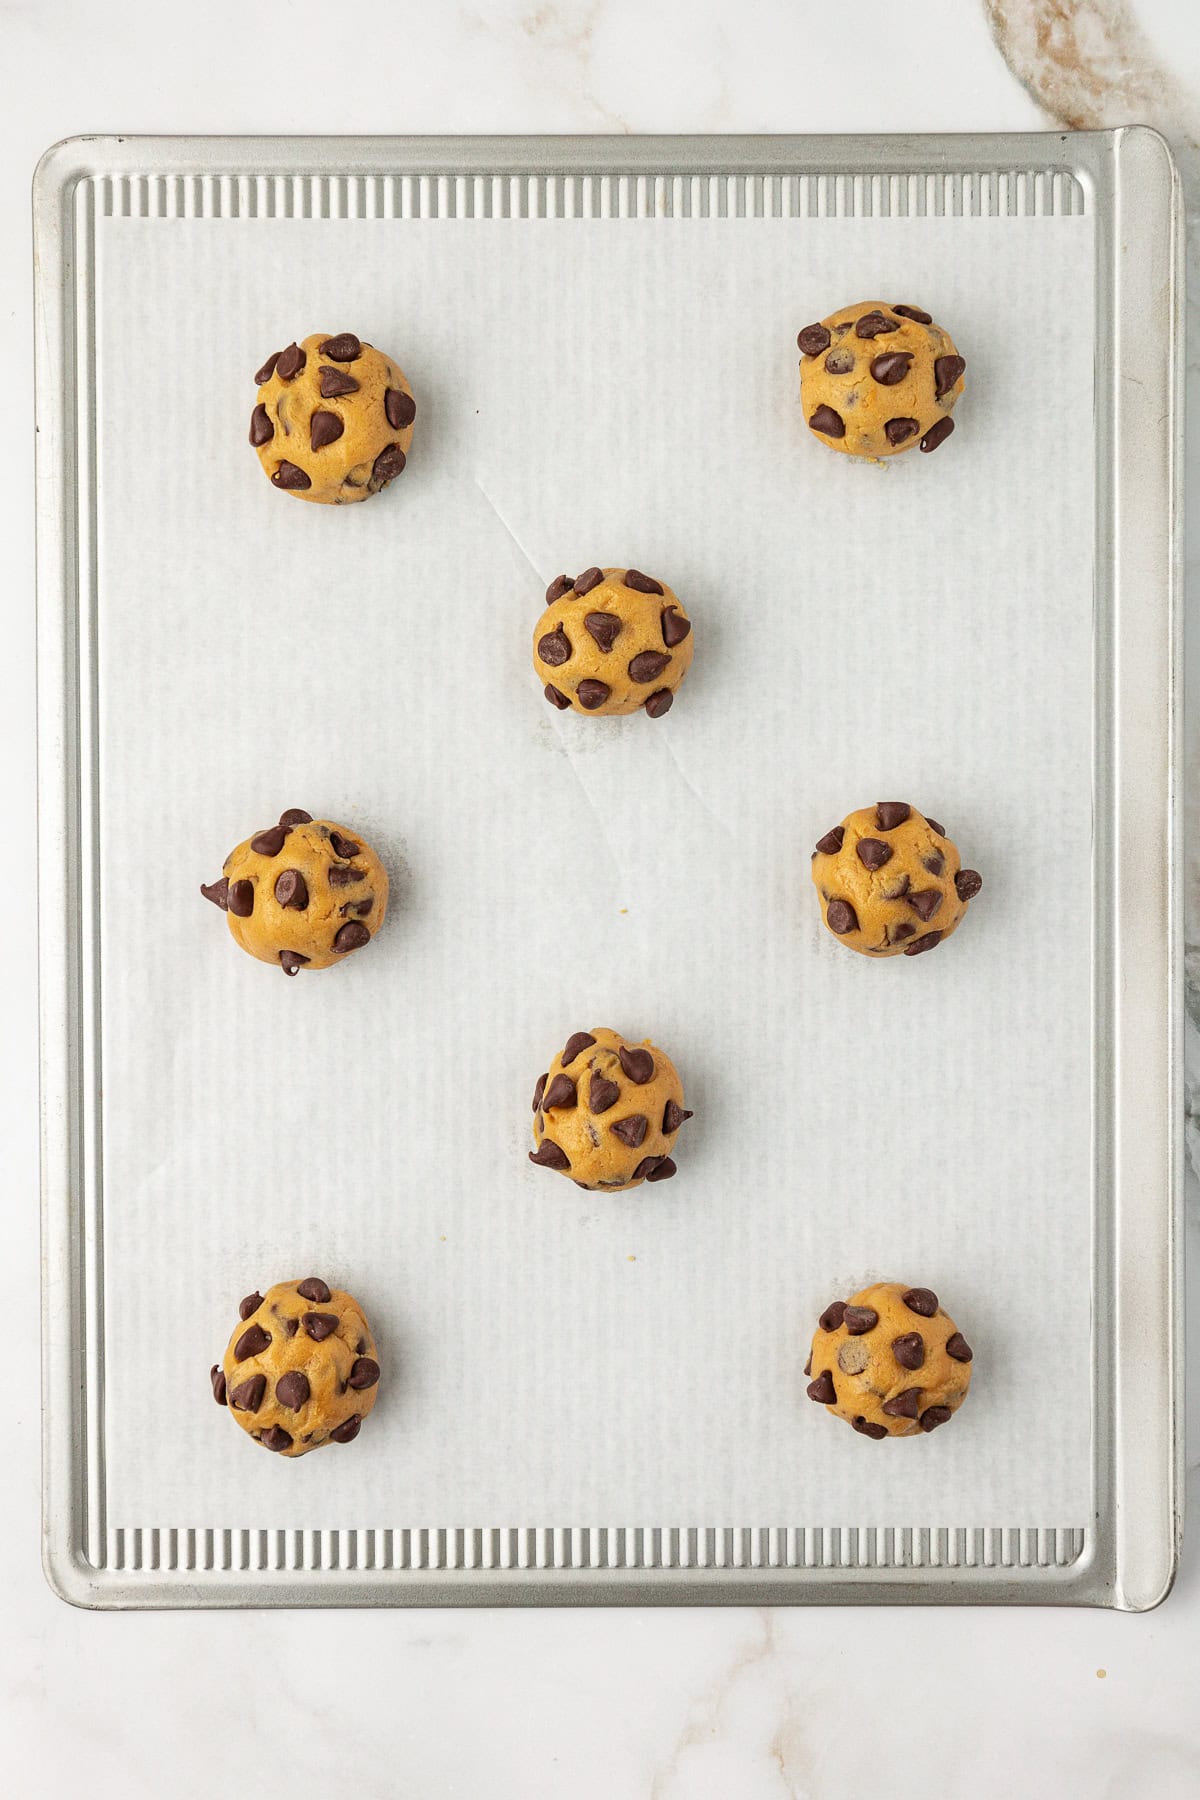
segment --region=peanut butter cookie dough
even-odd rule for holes
[[[878,802],[875,806],[853,812],[818,841],[812,858],[812,873],[826,926],[848,947],[868,956],[916,955],[935,948],[959,927],[970,901],[981,891],[982,877],[974,870],[961,868],[959,851],[937,822],[903,802]]]
[[[215,1401],[228,1406],[238,1425],[265,1448],[295,1458],[328,1443],[343,1444],[353,1441],[376,1400],[380,1375],[375,1343],[360,1306],[348,1292],[331,1288],[317,1276],[276,1284],[263,1295],[256,1291],[240,1301],[240,1324],[235,1328],[221,1364],[213,1366],[210,1376]]]
[[[210,885],[202,883],[200,892],[227,914],[229,928],[236,942],[250,955],[281,968],[286,975],[295,976],[301,968],[321,969],[334,965],[367,944],[383,923],[388,901],[388,876],[375,852],[358,837],[328,820],[315,820],[304,809],[292,808],[282,814],[278,823],[238,845],[225,861],[221,879]]]
[[[919,307],[870,301],[843,308],[800,331],[802,408],[808,426],[832,449],[874,461],[917,447],[928,454],[942,444],[955,428],[951,413],[964,387],[965,361],[948,335]]]
[[[558,709],[588,713],[627,714],[642,708],[654,719],[668,711],[690,665],[694,649],[691,622],[672,589],[635,569],[591,567],[578,577],[559,576],[546,591],[547,606],[534,631],[533,662],[547,700]]]
[[[403,371],[383,353],[348,333],[316,333],[273,354],[257,373],[258,398],[251,417],[249,439],[273,485],[304,500],[337,505],[358,502],[378,492],[404,469],[413,434],[415,403]]]
[[[821,1316],[805,1372],[813,1377],[806,1390],[808,1397],[847,1421],[857,1433],[875,1439],[928,1433],[948,1421],[967,1395],[973,1351],[930,1289],[882,1281],[862,1289],[848,1302],[834,1301]]]
[[[595,1028],[590,1032],[575,1032],[538,1081],[533,1096],[535,1151],[530,1153],[532,1163],[567,1174],[580,1187],[613,1191],[667,1179],[677,1172],[670,1154],[682,1123],[694,1115],[683,1107],[682,1083],[670,1059],[651,1043],[633,1044],[611,1029]]]

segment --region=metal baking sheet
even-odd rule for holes
[[[1178,201],[1170,160],[1160,140],[1141,130],[1073,137],[806,140],[273,141],[73,140],[44,160],[37,180],[41,847],[46,1230],[46,1569],[65,1597],[87,1605],[934,1599],[1081,1602],[1143,1607],[1166,1591],[1178,1536],[1176,1226],[1178,1220],[1174,718],[1179,320]],[[192,1038],[159,1034],[160,946],[139,970],[140,899],[125,895],[121,845],[165,807],[213,836],[240,790],[238,759],[210,747],[232,679],[224,647],[197,637],[193,694],[209,733],[189,742],[186,708],[176,730],[172,653],[165,639],[156,647],[137,537],[124,522],[137,509],[141,463],[126,451],[150,403],[137,389],[155,373],[164,392],[178,361],[153,312],[111,301],[133,258],[146,294],[172,295],[172,280],[196,293],[169,310],[185,365],[194,370],[207,337],[243,327],[245,293],[229,311],[228,272],[249,291],[253,260],[284,248],[299,293],[318,293],[326,235],[340,253],[358,227],[357,264],[380,234],[430,286],[469,245],[468,260],[518,374],[512,393],[478,382],[484,413],[508,415],[526,399],[534,417],[554,417],[537,390],[538,334],[585,322],[584,304],[606,277],[627,267],[632,231],[653,275],[679,307],[705,284],[687,258],[734,257],[756,283],[764,243],[788,244],[778,270],[762,278],[795,284],[798,244],[814,267],[836,238],[850,267],[926,246],[944,289],[993,227],[1016,240],[1033,218],[1042,245],[1055,331],[1075,297],[1066,246],[1089,246],[1077,300],[1087,307],[1075,336],[1040,366],[1043,408],[1056,381],[1062,418],[1096,420],[1091,442],[1076,425],[1072,473],[1038,461],[1046,446],[1025,448],[1025,474],[1037,471],[1038,492],[1011,533],[1073,538],[1081,517],[1094,517],[1093,542],[1076,546],[1095,577],[1061,579],[1060,613],[1051,594],[1025,606],[979,711],[984,741],[970,772],[975,788],[988,780],[987,742],[1010,699],[1016,737],[1045,733],[1045,764],[1054,788],[1025,830],[1042,882],[1060,845],[1078,910],[1059,951],[1032,940],[1011,895],[998,915],[1022,956],[1025,1057],[1041,1091],[1029,1102],[1024,1154],[1010,1161],[987,1115],[992,1093],[935,1106],[908,1133],[956,1143],[1021,1173],[1009,1239],[982,1236],[967,1189],[939,1204],[947,1293],[968,1246],[1012,1259],[1004,1293],[1012,1325],[1036,1297],[1040,1318],[1074,1256],[1079,1272],[1060,1291],[1056,1383],[1073,1400],[1057,1482],[1050,1453],[1015,1486],[994,1462],[1020,1424],[999,1372],[1024,1385],[1041,1371],[1022,1369],[999,1319],[984,1324],[995,1380],[971,1400],[988,1444],[959,1435],[940,1467],[951,1521],[937,1515],[929,1458],[911,1474],[912,1505],[904,1504],[904,1463],[849,1463],[839,1438],[822,1436],[810,1456],[829,1459],[829,1501],[788,1514],[786,1460],[763,1476],[762,1453],[810,1424],[783,1412],[779,1350],[762,1348],[762,1386],[776,1410],[756,1403],[759,1435],[712,1431],[667,1375],[656,1384],[659,1415],[639,1393],[624,1437],[594,1397],[622,1392],[628,1350],[610,1331],[588,1340],[561,1309],[593,1267],[557,1257],[529,1216],[525,1249],[534,1288],[506,1272],[524,1321],[502,1340],[514,1372],[523,1357],[569,1356],[582,1405],[558,1420],[566,1457],[550,1466],[531,1429],[525,1470],[500,1479],[480,1463],[501,1440],[492,1438],[496,1407],[478,1419],[474,1466],[454,1440],[472,1417],[399,1411],[386,1424],[392,1446],[408,1442],[409,1472],[361,1454],[325,1470],[301,1491],[292,1470],[263,1458],[221,1484],[222,1459],[246,1449],[228,1438],[208,1445],[213,1414],[192,1417],[188,1350],[160,1348],[156,1375],[190,1450],[182,1478],[141,1449],[131,1425],[140,1336],[185,1315],[203,1345],[220,1332],[217,1297],[252,1250],[258,1261],[293,1255],[296,1225],[264,1202],[252,1218],[212,1193],[205,1155],[242,1164],[257,1122],[279,1134],[296,1104],[315,1114],[300,1082],[249,1084],[240,1118],[232,1094],[195,1082],[188,1115],[167,1070],[210,1069],[232,1004],[242,1029],[254,1034],[263,973],[226,956],[202,983],[219,997],[188,996]],[[656,1291],[667,1318],[677,1287],[664,1244],[703,1290],[743,1249],[682,1190],[675,1216],[643,1210],[637,1226],[644,1293]],[[459,1244],[443,1258],[478,1314],[471,1331],[421,1338],[423,1315],[415,1294],[396,1322],[422,1366],[458,1355],[475,1401],[495,1318],[476,1278],[482,1250]],[[557,546],[541,540],[544,473],[518,457],[500,498],[483,496],[513,543],[509,588],[520,596]],[[205,503],[237,521],[245,471],[227,491],[218,472],[202,495],[163,471],[162,505],[191,565],[207,556],[219,591],[228,592]],[[753,1322],[822,1299],[825,1279],[808,1268],[767,1301],[755,1276],[757,1250],[721,1292],[751,1339]],[[721,795],[715,770],[703,764],[702,736],[734,732],[742,706],[722,726],[721,697],[694,684],[700,738],[675,732],[680,761],[668,778],[695,783],[701,806]],[[679,407],[688,403],[670,345],[642,342],[657,316],[632,291],[618,319],[643,338],[627,347],[640,392],[678,382]],[[947,519],[940,545],[896,543],[910,573],[966,584],[967,546]],[[708,1387],[727,1426],[738,1425],[757,1365],[742,1366],[715,1338]],[[370,1261],[372,1235],[383,1229],[383,1213],[342,1198],[335,1253],[340,1271]],[[770,515],[725,524],[721,552],[764,556],[788,541]],[[367,1027],[367,1063],[382,1081],[416,1048],[382,1016]],[[666,1472],[638,1470],[637,1423],[674,1418],[678,1440]],[[822,491],[860,533],[882,502],[843,484],[865,472],[830,470]],[[372,588],[367,536],[354,577],[380,649],[387,640],[387,595]],[[573,318],[543,296],[553,287],[558,240],[572,237]],[[565,752],[586,793],[597,775],[584,737],[559,746],[545,734],[533,753]],[[648,439],[638,420],[639,467],[662,492],[667,427]],[[472,331],[470,282],[437,303],[465,347]],[[447,444],[454,357],[426,352],[441,378],[435,422]],[[812,1082],[804,1095],[827,1129],[840,1124],[845,1105],[828,1085]],[[432,591],[446,591],[435,545],[413,539],[414,570]],[[262,531],[295,531],[270,548],[277,568],[305,545],[277,503]],[[313,679],[324,669],[318,630],[301,629],[292,653]],[[834,945],[815,953],[833,958],[836,986],[855,1015],[864,1001]],[[395,767],[418,746],[404,741],[403,716],[374,747]],[[637,897],[687,912],[687,886],[659,889],[644,875]],[[376,1135],[364,1149],[366,1188],[394,1170]],[[422,1467],[421,1427],[445,1430],[445,1466]],[[150,644],[160,676],[141,709],[136,657]],[[1036,314],[1038,293],[1013,279],[1014,329]],[[1092,828],[1063,802],[1062,783],[1090,787]],[[1074,1085],[1047,1054],[1046,1034],[1068,1032],[1066,1059],[1079,1075]],[[745,1457],[741,1484],[721,1484],[710,1465],[722,1453]],[[838,639],[805,618],[809,656],[836,655]],[[349,748],[331,719],[318,737],[317,757],[337,759]],[[788,1139],[797,1192],[814,1199],[813,1171]],[[1059,677],[1027,671],[1045,645],[1066,656]],[[693,1174],[723,1192],[711,1137]],[[961,513],[979,503],[948,475],[939,490]],[[514,904],[540,876],[529,860],[506,887]],[[634,740],[613,738],[614,765],[632,780]],[[754,446],[736,438],[736,408],[726,403],[725,433],[742,463]],[[808,803],[834,804],[828,778],[806,777]],[[820,975],[807,981],[805,1023],[820,1018]],[[486,1252],[494,1268],[514,1255],[508,1239],[493,1234]],[[467,908],[450,860],[439,865],[445,893]],[[1095,470],[1092,513],[1080,508],[1079,471]],[[371,819],[385,814],[371,777],[359,779]],[[198,1221],[206,1204],[222,1242],[212,1253]],[[1039,1219],[1023,1186],[1045,1184],[1048,1210]],[[665,988],[649,1030],[683,1004]],[[759,1229],[786,1226],[760,1193]],[[394,530],[394,514],[376,507],[363,528]],[[645,1325],[634,1300],[624,1315],[631,1343]],[[461,1223],[452,1200],[422,1222]],[[976,952],[996,991],[1005,986],[1004,959],[993,970]],[[248,616],[246,667],[262,666]],[[543,1212],[561,1198],[539,1186],[531,1204]],[[886,1241],[883,1213],[857,1230]],[[568,480],[554,509],[573,523]],[[1014,1027],[1014,1016],[992,1009],[991,1030]],[[744,750],[778,748],[778,727]],[[891,679],[901,694],[915,671],[901,665]],[[798,1012],[788,1056],[804,1052]],[[511,976],[517,952],[496,926]],[[1002,1494],[999,1523],[979,1497]],[[631,927],[635,956],[656,944]],[[339,1010],[363,998],[341,982]],[[977,1205],[989,1197],[986,1172],[973,1185]],[[725,703],[737,700],[736,667],[727,675]],[[147,523],[147,558],[164,557]],[[540,1317],[535,1292],[558,1294]],[[930,1018],[939,1017],[937,990],[926,992]]]

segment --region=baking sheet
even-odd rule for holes
[[[736,220],[99,221],[97,302],[103,1026],[105,1460],[109,1525],[1081,1524],[1091,1516],[1089,1282],[1091,1206],[1092,219]],[[378,1406],[352,1452],[289,1463],[255,1454],[208,1398],[207,1375],[250,1288],[313,1271],[356,1292],[372,1318],[386,1372]],[[375,504],[333,511],[288,503],[264,482],[244,440],[257,364],[292,335],[351,328],[400,358],[418,398],[417,438],[403,479]],[[894,295],[934,310],[968,359],[968,390],[947,448],[876,471],[821,452],[799,418],[794,331],[846,299]],[[197,891],[236,840],[296,804],[363,830],[393,871],[394,907],[378,943],[334,976],[288,983],[237,953]],[[935,1286],[977,1350],[971,1402],[949,1430],[893,1450],[856,1437],[806,1402],[801,1368],[814,1318],[832,1296],[888,1274]],[[675,1058],[697,1116],[681,1139],[675,1182],[603,1200],[527,1164],[531,1083],[569,1031],[598,1023],[657,1039]],[[593,562],[637,564],[676,586],[696,621],[697,661],[668,720],[595,721],[550,712],[527,664],[545,581]],[[957,938],[932,957],[868,966],[823,933],[807,877],[810,843],[852,805],[907,797],[943,821],[986,885]]]

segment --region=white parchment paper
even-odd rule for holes
[[[1093,231],[1089,219],[936,220],[426,221],[104,221],[98,228],[106,1468],[109,1524],[303,1527],[435,1525],[1074,1525],[1089,1518]],[[288,1463],[257,1450],[211,1402],[208,1381],[247,1290],[314,1272],[355,1292],[372,1318],[385,1371],[379,1403],[356,1445]],[[271,349],[320,329],[357,331],[401,360],[419,402],[410,468],[382,498],[341,510],[308,506],[271,491],[246,440],[255,370]],[[393,872],[393,908],[379,941],[340,970],[290,981],[240,954],[198,890],[237,840],[297,804],[366,834]],[[951,328],[969,365],[950,444],[873,470],[824,451],[799,415],[797,327],[864,296],[918,303]],[[934,1286],[977,1351],[970,1402],[950,1427],[917,1442],[870,1443],[806,1401],[802,1366],[817,1313],[872,1278]],[[571,1031],[601,1023],[662,1043],[698,1115],[681,1136],[675,1181],[604,1199],[527,1163],[533,1081]],[[587,720],[550,710],[528,664],[545,582],[594,563],[638,566],[675,585],[695,618],[696,663],[668,719]],[[848,810],[879,798],[907,798],[942,821],[986,884],[955,940],[929,957],[868,964],[824,933],[808,878],[811,843]]]

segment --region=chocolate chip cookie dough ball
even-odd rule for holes
[[[682,1083],[670,1059],[651,1043],[633,1044],[611,1029],[574,1033],[537,1082],[533,1098],[535,1150],[529,1159],[537,1165],[562,1172],[586,1189],[618,1190],[674,1177],[677,1167],[670,1154],[681,1125],[694,1114],[684,1108]]]
[[[817,889],[825,925],[848,947],[868,956],[916,955],[935,948],[959,927],[970,901],[981,891],[982,877],[974,870],[961,868],[959,851],[937,822],[903,802],[879,802],[874,806],[853,812],[818,841],[812,857],[812,879]]]
[[[210,1376],[215,1401],[228,1406],[238,1425],[265,1448],[295,1458],[328,1443],[343,1444],[353,1441],[376,1400],[380,1375],[374,1339],[359,1304],[349,1293],[331,1288],[317,1276],[302,1280],[275,1284],[263,1295],[255,1291],[240,1302],[240,1317],[220,1365],[213,1366]]]
[[[387,910],[388,878],[378,856],[358,837],[328,820],[314,820],[305,810],[294,808],[282,813],[279,822],[240,844],[224,862],[222,878],[210,885],[201,884],[201,893],[227,914],[229,928],[236,942],[252,956],[281,968],[287,976],[295,976],[301,968],[321,969],[334,965],[367,944],[381,927]]]
[[[249,439],[273,485],[300,498],[324,504],[344,504],[363,500],[379,491],[404,469],[413,434],[415,403],[403,371],[384,354],[351,333],[316,333],[273,354],[257,373],[258,399],[251,417]]]
[[[533,662],[547,700],[558,709],[588,713],[627,714],[642,708],[654,719],[668,711],[690,665],[693,652],[692,625],[672,589],[637,570],[591,567],[578,577],[559,576],[546,591],[547,606],[534,632]]]
[[[875,461],[919,446],[922,452],[934,451],[955,429],[951,413],[963,390],[965,362],[947,332],[935,324],[929,314],[916,307],[871,301],[840,309],[825,320],[800,330],[802,408],[808,425],[830,448]]]
[[[822,1313],[805,1372],[813,1377],[806,1390],[809,1397],[849,1423],[859,1434],[876,1439],[924,1434],[947,1422],[965,1398],[970,1380],[973,1351],[930,1289],[883,1281],[864,1288],[848,1302],[835,1301]]]

